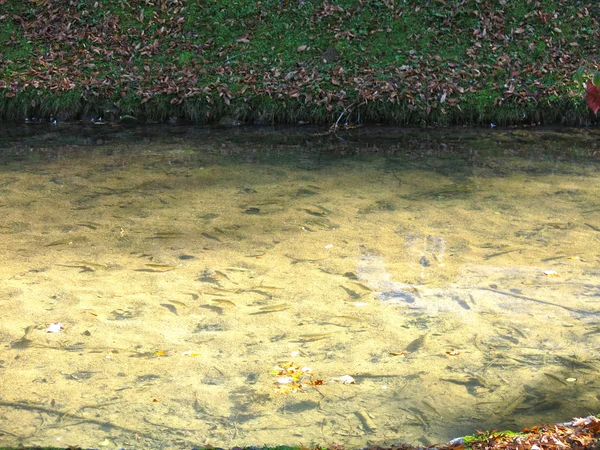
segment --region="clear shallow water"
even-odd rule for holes
[[[595,153],[599,135],[581,130],[547,131],[470,131],[432,134],[385,129],[364,130],[342,138],[315,136],[318,130],[211,130],[199,128],[111,129],[107,125],[75,129],[22,127],[3,130],[0,176],[1,353],[0,445],[67,445],[154,448],[280,444],[435,444],[484,428],[518,428],[543,422],[559,422],[598,411],[600,322],[598,250],[600,235],[600,178]],[[310,368],[303,379],[316,382],[293,392],[280,370],[289,367]],[[56,334],[45,331],[55,321],[65,328]],[[332,382],[348,374],[356,384]]]

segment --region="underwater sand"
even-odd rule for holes
[[[307,136],[289,143],[207,133],[203,138],[167,135],[146,141],[103,138],[98,145],[47,143],[3,144],[0,171],[0,334],[3,344],[0,362],[0,445],[78,445],[84,447],[170,448],[188,446],[304,445],[435,444],[484,428],[517,428],[544,422],[559,422],[598,411],[599,294],[600,178],[596,161],[583,158],[568,160],[555,146],[588,150],[590,140],[535,146],[553,139],[534,135],[525,144],[511,133],[467,140],[430,135],[391,142],[367,136],[342,143]],[[288,365],[306,373],[290,383],[277,383]],[[65,328],[56,334],[46,330],[55,321]],[[355,384],[331,381],[347,374]]]

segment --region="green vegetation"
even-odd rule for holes
[[[225,116],[247,123],[291,123],[304,122],[349,125],[368,122],[413,125],[490,124],[590,124],[597,120],[584,101],[585,87],[574,79],[578,68],[595,71],[600,63],[600,4],[596,2],[537,1],[527,0],[476,2],[406,2],[390,0],[273,0],[249,1],[209,0],[0,0],[0,120],[22,120],[26,117],[69,118],[130,114],[146,121],[179,118],[200,122],[217,122]]]

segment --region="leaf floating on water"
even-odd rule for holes
[[[332,380],[331,381],[335,383],[346,384],[356,384],[355,379],[352,377],[348,375],[344,375],[344,376],[332,378]]]
[[[550,278],[559,278],[560,276],[557,271],[553,270],[546,270],[545,272],[544,270],[544,275],[545,275]]]
[[[59,322],[55,322],[55,323],[50,324],[48,328],[46,330],[47,333],[59,333],[63,331],[64,331],[64,329],[63,325]]]

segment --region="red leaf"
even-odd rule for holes
[[[588,81],[586,84],[586,92],[585,96],[587,104],[592,110],[596,115],[600,107],[600,87],[596,86],[591,82]]]

